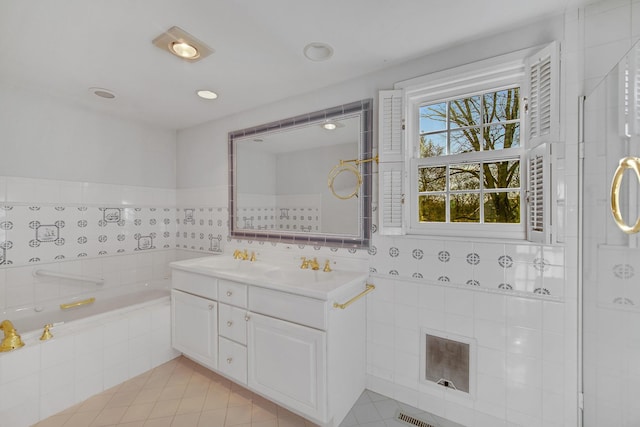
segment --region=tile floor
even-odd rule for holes
[[[33,427],[224,427],[229,426],[242,427],[311,427],[315,425],[293,413],[251,392],[184,357],[180,357],[90,398],[62,412],[39,422]],[[459,425],[403,404],[366,389],[343,422],[340,427],[409,427],[394,420],[396,410],[401,409],[408,414],[418,416],[436,427],[463,427]]]

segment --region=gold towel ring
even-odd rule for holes
[[[346,163],[342,161],[337,165],[330,171],[328,178],[328,186],[331,190],[334,196],[340,199],[345,200],[349,199],[357,195],[361,184],[362,184],[362,177],[359,171],[355,166],[350,163]],[[338,194],[334,187],[334,182],[336,177],[342,173],[347,173],[345,172],[353,173],[356,177],[357,182],[352,192],[345,195]]]
[[[633,226],[627,225],[624,221],[621,214],[619,204],[620,188],[624,172],[628,169],[633,169],[635,172],[639,182],[640,182],[640,158],[634,157],[626,157],[619,160],[619,165],[614,175],[611,187],[611,209],[615,222],[622,231],[628,234],[634,234],[640,232],[640,217],[638,218]]]

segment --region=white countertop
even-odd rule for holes
[[[364,284],[369,276],[368,272],[341,270],[334,270],[330,272],[323,272],[322,267],[318,270],[302,269],[290,263],[281,263],[265,261],[252,261],[237,260],[230,256],[219,255],[173,262],[169,265],[175,269],[248,284],[256,286],[323,300],[328,300],[357,285]]]

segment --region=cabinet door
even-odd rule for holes
[[[173,347],[189,357],[213,369],[217,369],[217,302],[176,290],[172,290],[172,343]]]
[[[247,351],[249,368],[248,379],[249,387],[282,404],[318,420],[326,420],[326,336],[325,332],[257,314],[251,313],[249,320]]]

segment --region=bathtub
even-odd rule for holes
[[[98,287],[75,297],[49,303],[38,307],[26,307],[3,313],[3,319],[11,320],[24,342],[24,347],[0,354],[0,423],[18,427],[31,425],[107,389],[147,371],[180,355],[171,347],[170,328],[170,279],[116,287],[111,289]],[[96,297],[93,304],[61,310],[59,305],[89,298]],[[53,338],[43,341],[39,340],[45,324],[55,324],[51,331]]]
[[[96,320],[97,316],[109,315],[116,310],[122,313],[126,311],[138,309],[145,304],[153,303],[161,299],[170,297],[170,280],[159,280],[155,281],[120,286],[113,288],[104,288],[100,286],[94,286],[92,290],[73,297],[64,298],[33,307],[25,307],[10,311],[3,312],[2,319],[10,319],[18,332],[23,338],[29,338],[34,334],[42,332],[44,325],[53,324],[52,332],[63,330],[65,325],[71,322],[77,322],[69,326],[78,327],[83,320]],[[90,298],[96,298],[94,303],[62,310],[59,305],[82,301]]]

